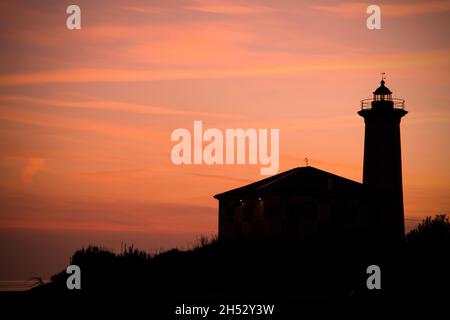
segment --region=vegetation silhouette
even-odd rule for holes
[[[224,242],[215,237],[209,238],[202,236],[191,250],[174,249],[152,255],[129,245],[119,254],[102,247],[92,246],[76,251],[69,262],[77,265],[82,269],[81,283],[82,290],[67,290],[66,284],[67,274],[63,271],[53,276],[50,282],[31,289],[33,295],[106,295],[125,293],[129,296],[143,296],[162,301],[172,301],[176,296],[183,301],[187,299],[201,299],[208,301],[221,301],[226,298],[241,299],[270,299],[274,301],[286,299],[298,301],[318,301],[338,299],[363,300],[368,297],[382,300],[399,297],[412,299],[422,297],[440,297],[448,291],[449,283],[448,271],[450,266],[448,255],[450,244],[450,224],[447,215],[438,215],[434,218],[428,217],[406,236],[405,242],[396,245],[354,241],[356,235],[349,235],[345,238],[320,239],[307,239],[299,242],[286,239],[270,239],[255,241]],[[368,266],[374,264],[380,266],[382,273],[382,290],[368,290],[366,284]]]
[[[421,222],[416,228],[412,230],[407,234],[406,239],[407,243],[411,245],[425,247],[434,247],[434,248],[442,246],[448,248],[448,245],[450,245],[450,222],[448,217],[445,214],[435,215],[435,218],[428,217]]]

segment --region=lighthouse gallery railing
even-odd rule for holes
[[[405,101],[404,99],[392,98],[385,101],[392,101],[393,103],[393,107],[396,109],[404,109],[405,105]],[[361,100],[361,110],[367,110],[372,108],[372,102],[375,101],[373,98],[368,98],[370,99],[365,99]]]

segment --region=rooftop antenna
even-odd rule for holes
[[[306,156],[304,159],[304,160],[307,167],[309,166],[309,160]]]

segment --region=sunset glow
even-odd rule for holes
[[[335,1],[76,1],[82,11],[82,30],[68,31],[65,26],[67,2],[8,1],[0,3],[0,129],[2,137],[0,141],[0,256],[12,256],[7,246],[20,243],[22,255],[27,255],[35,238],[44,237],[59,256],[68,257],[73,249],[92,243],[118,248],[124,241],[150,251],[172,246],[188,246],[199,234],[217,234],[217,203],[213,195],[262,178],[259,165],[173,165],[170,156],[172,147],[171,132],[177,128],[191,128],[195,120],[202,120],[204,128],[280,128],[280,171],[305,165],[304,158],[308,157],[310,165],[357,181],[362,181],[364,122],[356,113],[361,99],[368,98],[379,84],[381,72],[387,72],[386,84],[396,97],[405,99],[409,114],[401,122],[406,230],[426,216],[450,212],[450,109],[450,45],[448,34],[450,27],[450,1],[410,1],[378,1],[383,11],[382,30],[370,31],[365,27],[366,3]],[[25,267],[1,266],[0,279],[31,276]],[[62,258],[39,269],[45,275],[60,270]],[[58,247],[55,239],[44,235],[65,233],[71,245]],[[13,262],[25,261],[16,253]]]

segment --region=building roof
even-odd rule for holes
[[[310,166],[304,167],[297,167],[262,180],[234,189],[218,194],[213,197],[219,200],[230,197],[243,197],[253,195],[262,195],[267,193],[293,191],[317,192],[337,190],[340,191],[354,192],[366,190],[367,186],[355,181],[344,178],[333,174]]]

